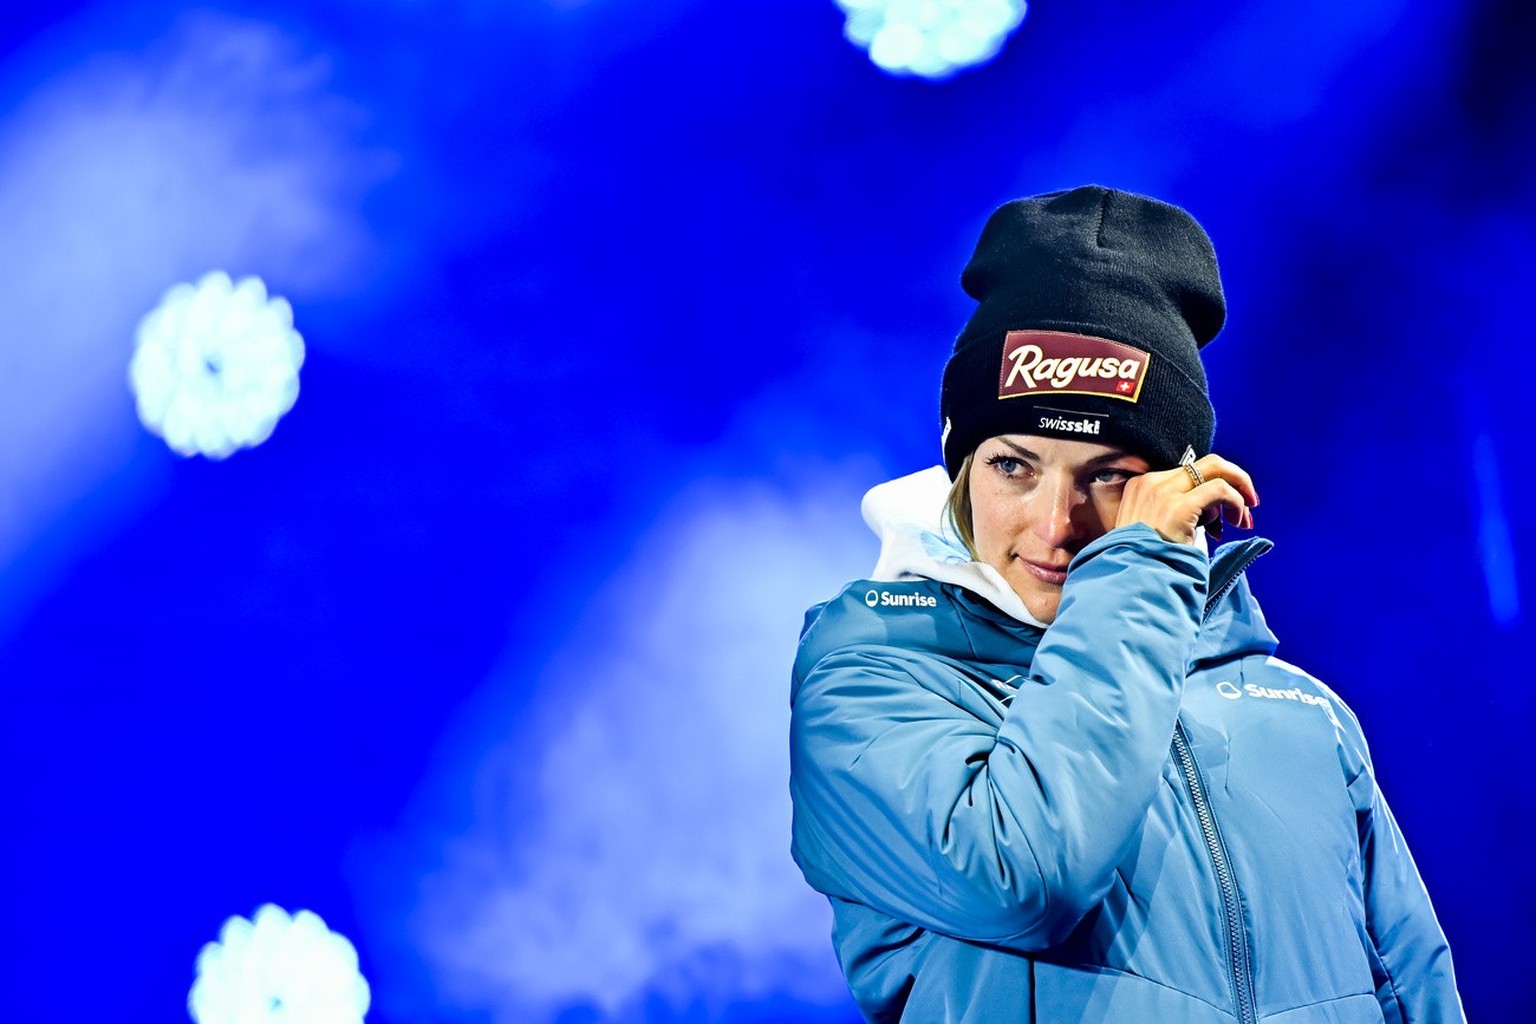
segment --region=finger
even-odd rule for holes
[[[1189,492],[1188,499],[1195,507],[1197,516],[1212,510],[1219,516],[1224,516],[1229,523],[1245,528],[1251,528],[1251,519],[1248,514],[1248,506],[1243,494],[1230,482],[1220,478],[1207,481],[1199,487]]]
[[[1210,453],[1193,464],[1205,479],[1221,478],[1234,484],[1243,496],[1246,505],[1255,506],[1260,502],[1251,477],[1242,467],[1215,453]]]
[[[1197,529],[1203,528],[1212,539],[1218,541],[1223,540],[1223,526],[1219,511],[1208,511],[1202,514],[1201,520],[1197,525]]]

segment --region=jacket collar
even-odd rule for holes
[[[1252,537],[1218,547],[1213,555],[1206,601],[1201,628],[1192,662],[1196,664],[1214,659],[1251,654],[1272,654],[1278,645],[1278,640],[1268,626],[1258,603],[1250,591],[1245,572],[1256,559],[1273,548],[1273,543],[1265,538]]]

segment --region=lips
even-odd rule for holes
[[[1019,559],[1029,573],[1044,582],[1055,585],[1063,584],[1067,576],[1067,564],[1055,565],[1048,563],[1040,563],[1025,559]]]

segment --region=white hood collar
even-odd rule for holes
[[[876,486],[864,496],[861,507],[863,518],[881,540],[881,554],[870,579],[884,581],[924,578],[963,587],[1015,619],[1045,630],[1046,624],[1034,617],[1014,590],[990,564],[973,561],[948,521],[944,510],[951,483],[943,467],[935,466]]]

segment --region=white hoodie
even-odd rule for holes
[[[951,483],[943,467],[935,466],[876,486],[864,496],[861,506],[862,517],[881,540],[881,553],[870,578],[881,582],[923,578],[961,586],[1019,621],[1044,629],[1048,626],[1032,615],[1016,592],[991,565],[973,560],[948,520],[945,508]]]

